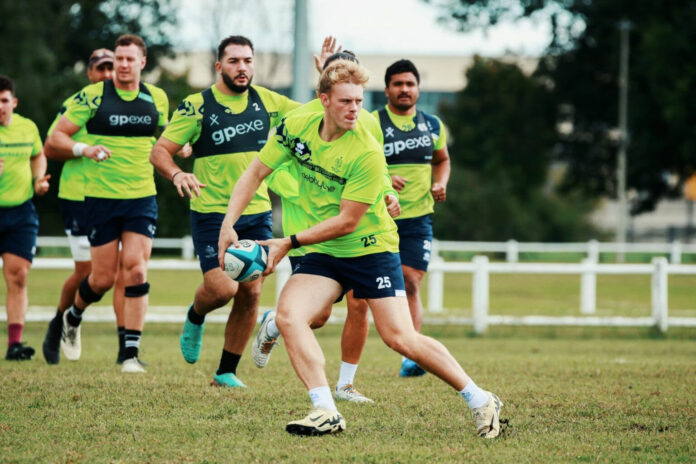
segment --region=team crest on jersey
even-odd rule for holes
[[[331,168],[332,171],[336,173],[340,172],[342,165],[343,160],[343,156],[342,155],[340,156],[334,160],[334,162]]]
[[[419,123],[418,122],[417,127],[420,131],[427,131],[428,129],[426,123]]]

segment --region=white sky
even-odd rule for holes
[[[419,0],[307,0],[309,12],[309,44],[311,50],[318,51],[324,35],[336,35],[343,47],[359,53],[419,55],[419,54],[470,55],[476,53],[486,56],[498,56],[508,53],[530,56],[540,55],[551,40],[549,23],[524,19],[514,24],[502,24],[484,31],[480,30],[465,34],[452,31],[437,22],[438,9]],[[185,2],[180,11],[181,34],[177,42],[178,48],[191,50],[204,49],[216,45],[223,36],[234,34],[247,35],[259,50],[290,51],[292,46],[293,0],[200,0],[195,2]],[[220,28],[220,34],[215,34],[214,21],[225,26]]]

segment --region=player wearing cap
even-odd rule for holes
[[[181,196],[190,196],[192,234],[204,281],[199,287],[189,308],[180,339],[180,348],[185,361],[195,363],[199,358],[206,314],[226,305],[234,297],[225,332],[225,339],[219,365],[213,377],[213,385],[225,387],[246,387],[236,376],[237,367],[256,322],[262,279],[247,283],[238,283],[232,280],[217,266],[217,242],[220,228],[230,194],[241,174],[265,143],[270,129],[289,111],[300,104],[274,92],[252,84],[254,69],[254,54],[252,42],[244,36],[231,36],[222,40],[218,47],[217,82],[208,89],[185,98],[174,113],[171,123],[154,146],[150,158],[160,174],[171,180]],[[263,240],[271,237],[271,205],[266,186],[262,184],[236,225],[242,237],[251,240]],[[195,160],[192,174],[182,171],[173,161],[173,154],[187,142],[191,143]]]
[[[28,303],[27,286],[27,277],[35,252],[39,221],[31,199],[34,194],[42,195],[48,191],[50,175],[46,175],[46,160],[43,153],[41,140],[36,125],[30,120],[14,112],[18,102],[12,80],[5,76],[0,76],[0,256],[3,262],[3,272],[7,290],[6,303],[8,326],[8,348],[5,358],[9,360],[30,360],[35,351],[32,347],[24,345],[21,340]]]
[[[442,344],[415,331],[410,317],[398,252],[398,234],[382,200],[385,169],[383,152],[373,137],[355,128],[363,98],[363,89],[368,77],[366,70],[353,62],[338,60],[323,71],[318,88],[325,111],[288,117],[249,166],[235,186],[220,233],[218,259],[222,268],[225,249],[239,244],[234,224],[254,195],[255,191],[272,170],[290,158],[300,173],[299,201],[306,218],[305,229],[288,237],[260,242],[269,248],[267,274],[271,273],[290,249],[305,246],[308,251],[280,294],[276,321],[295,371],[307,389],[314,408],[305,418],[288,423],[285,430],[291,434],[315,435],[345,431],[346,422],[335,406],[324,370],[324,355],[310,327],[325,316],[325,308],[351,288],[357,298],[367,298],[378,332],[388,346],[418,363],[454,388],[468,402],[479,435],[492,439],[499,434],[499,412],[501,404],[497,396],[478,387]]]
[[[86,278],[91,269],[89,241],[87,235],[87,227],[84,209],[85,171],[87,159],[75,156],[70,152],[67,157],[54,153],[48,145],[43,148],[47,158],[64,162],[60,176],[58,196],[64,227],[69,240],[71,253],[74,261],[74,270],[65,281],[62,287],[56,316],[50,321],[42,347],[45,360],[50,364],[58,364],[60,357],[60,342],[63,324],[63,314],[72,304],[80,282]],[[93,51],[89,58],[86,74],[91,84],[112,79],[114,55],[111,50],[102,48]],[[113,305],[116,319],[119,347],[117,363],[122,363],[125,355],[125,331],[123,313],[124,300],[121,270],[117,276],[113,294]],[[69,106],[76,104],[76,93],[64,101],[59,112],[48,131],[49,136]],[[86,129],[83,128],[71,137],[76,142],[87,141]]]
[[[423,310],[420,298],[420,284],[430,261],[432,238],[432,216],[434,202],[445,202],[446,190],[450,174],[450,161],[446,143],[446,134],[442,122],[435,116],[416,109],[419,93],[420,74],[412,61],[401,59],[389,66],[385,73],[385,91],[388,101],[386,107],[372,113],[380,120],[382,132],[382,142],[394,188],[398,191],[403,214],[396,220],[399,234],[399,249],[411,316],[416,330],[421,331]],[[425,370],[412,360],[404,357],[399,374],[403,377],[419,376],[425,374]]]
[[[168,102],[163,89],[141,82],[141,73],[146,63],[146,47],[144,41],[136,35],[126,34],[117,39],[114,50],[115,64],[113,79],[89,85],[80,91],[75,99],[76,104],[69,107],[47,140],[50,149],[64,156],[74,155],[89,158],[86,163],[85,209],[88,225],[92,271],[80,284],[72,306],[65,312],[61,345],[67,358],[79,358],[81,350],[79,333],[82,314],[88,305],[100,300],[105,292],[113,287],[120,261],[124,271],[124,292],[125,358],[121,372],[145,372],[138,357],[148,298],[147,267],[156,228],[157,208],[152,165],[147,161],[157,129],[167,124]],[[83,127],[87,130],[88,142],[75,142],[71,137]]]

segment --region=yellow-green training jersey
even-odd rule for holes
[[[373,136],[360,127],[348,131],[335,141],[325,142],[319,135],[319,127],[324,116],[324,112],[312,112],[288,116],[278,127],[275,134],[259,154],[260,162],[273,169],[292,159],[294,171],[298,173],[298,196],[295,207],[288,214],[301,213],[289,220],[297,230],[304,230],[339,214],[340,204],[344,199],[373,205],[362,218],[354,232],[325,242],[303,247],[306,253],[314,252],[323,253],[336,257],[354,257],[383,252],[398,252],[398,237],[395,224],[389,215],[383,200],[385,168],[382,150]]]
[[[0,175],[0,207],[11,207],[20,205],[30,199],[34,195],[31,166],[31,159],[41,152],[42,144],[37,127],[34,122],[14,112],[8,126],[0,125],[0,158],[3,162],[2,171]]]
[[[432,158],[434,150],[438,150],[446,147],[446,134],[441,120],[436,116],[420,111],[411,115],[403,116],[394,114],[386,107],[372,113],[380,122],[382,136],[381,140],[389,169],[389,174],[404,177],[407,181],[399,196],[401,208],[401,214],[398,219],[404,219],[422,216],[433,213],[434,201],[430,190],[432,183]]]
[[[298,108],[301,104],[268,89],[252,85],[243,95],[225,95],[214,85],[208,89],[185,98],[174,113],[172,120],[162,136],[168,140],[180,145],[191,143],[195,158],[193,171],[199,181],[207,186],[201,190],[201,196],[190,200],[190,209],[202,213],[225,213],[232,192],[237,181],[267,141],[269,132],[291,109]],[[257,191],[254,197],[244,212],[245,215],[262,213],[272,209],[265,182]]]
[[[99,162],[86,159],[85,178],[85,196],[100,198],[119,199],[133,199],[156,195],[152,164],[148,160],[155,140],[154,136],[158,127],[166,126],[168,119],[168,101],[164,90],[150,84],[140,83],[139,88],[135,90],[122,90],[115,87],[113,81],[108,80],[86,86],[77,95],[74,100],[76,104],[69,106],[64,115],[71,122],[87,130],[86,143],[93,145],[101,144],[111,150],[112,154],[107,160]]]

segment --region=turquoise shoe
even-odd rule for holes
[[[219,374],[215,373],[212,384],[219,387],[238,388],[248,388],[242,381],[238,379],[234,373],[229,373]]]
[[[409,359],[403,359],[401,367],[399,374],[402,377],[414,377],[426,375],[426,371],[415,362]]]
[[[180,349],[185,360],[189,363],[195,363],[199,359],[202,343],[202,339],[205,323],[198,325],[192,323],[186,318],[180,338]]]

